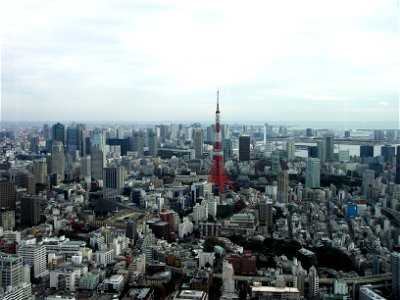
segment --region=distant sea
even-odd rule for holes
[[[364,121],[350,121],[346,120],[334,121],[276,121],[271,120],[259,121],[249,120],[251,121],[231,120],[222,120],[222,124],[239,125],[256,125],[261,126],[267,123],[273,126],[280,126],[282,125],[290,127],[294,129],[303,129],[307,128],[320,129],[336,129],[340,130],[361,129],[400,129],[400,125],[399,120],[380,122],[366,120]],[[27,121],[12,121],[0,120],[0,126],[19,125],[27,125],[31,124],[36,126],[40,126],[44,124],[52,124],[57,122],[61,122],[67,124],[74,122],[77,123],[94,124],[133,125],[138,125],[142,126],[146,125],[165,124],[192,124],[196,122],[204,124],[213,124],[214,120],[163,120],[155,121],[151,120],[147,121],[131,120],[118,121],[112,120],[94,121],[70,120],[72,121],[61,120]]]

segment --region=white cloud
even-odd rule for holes
[[[362,106],[367,110],[376,108],[376,103],[387,102],[389,107],[398,107],[398,55],[399,51],[397,1],[274,1],[167,1],[71,1],[10,1],[3,5],[1,20],[2,34],[2,118],[42,119],[40,112],[47,108],[53,110],[53,102],[58,104],[51,116],[55,119],[92,119],[108,117],[108,119],[177,119],[176,112],[188,119],[206,119],[213,114],[216,87],[221,85],[221,102],[226,101],[226,119],[256,119],[262,121],[267,117],[281,120],[299,118],[298,109],[314,112],[307,117],[314,118],[331,110],[325,117],[335,119],[344,115],[333,108],[341,104],[342,108]],[[388,120],[383,114],[375,114],[376,120]],[[84,115],[94,107],[97,112],[89,116]],[[361,113],[350,118],[365,118]]]

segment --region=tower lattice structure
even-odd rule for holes
[[[220,113],[219,104],[219,89],[217,92],[217,105],[216,112],[215,135],[215,139],[213,147],[213,153],[212,160],[211,173],[209,177],[209,181],[218,187],[219,194],[224,193],[226,184],[232,189],[234,189],[233,185],[229,180],[225,172],[224,165],[223,151],[222,147],[221,136]]]

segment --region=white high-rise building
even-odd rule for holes
[[[309,279],[309,298],[319,295],[319,277],[316,269],[313,265],[309,270],[308,281]]]
[[[286,142],[286,150],[285,148],[287,155],[287,159],[290,161],[294,160],[295,156],[295,142],[292,140],[290,140]]]
[[[223,289],[223,293],[233,293],[235,292],[235,288],[234,273],[233,265],[227,261],[223,261],[222,275]]]
[[[47,260],[46,249],[44,245],[28,244],[22,244],[17,250],[17,254],[23,257],[23,262],[29,265],[33,270],[33,276],[35,279],[47,276],[50,273],[47,269]]]

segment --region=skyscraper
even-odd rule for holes
[[[332,133],[327,133],[323,135],[323,140],[322,138],[323,144],[324,158],[324,162],[332,162],[334,159],[334,134]]]
[[[91,157],[91,175],[94,180],[104,179],[103,178],[103,169],[105,165],[105,159],[103,150],[101,150],[98,146],[94,146],[90,148],[92,148]]]
[[[200,128],[197,128],[193,129],[193,148],[195,152],[195,158],[198,159],[202,158],[203,152],[203,143],[204,145],[203,130]]]
[[[85,141],[86,139],[84,125],[82,124],[77,124],[68,127],[67,130],[66,148],[69,153],[73,156],[75,157],[76,152],[78,149],[80,157],[83,157],[86,151],[85,146]]]
[[[320,186],[320,160],[317,158],[308,158],[306,161],[306,171],[305,186],[308,188],[319,188]]]
[[[57,123],[52,126],[52,139],[53,141],[57,141],[62,142],[63,146],[65,143],[65,127],[64,125],[60,123]]]
[[[23,223],[27,225],[32,226],[36,225],[40,223],[40,201],[38,197],[36,196],[25,196],[21,198],[21,218]]]
[[[277,191],[277,201],[281,203],[287,203],[288,201],[288,197],[289,181],[288,172],[286,171],[280,171],[278,174],[277,180],[278,184]]]
[[[373,188],[375,177],[375,173],[373,170],[369,169],[368,169],[364,171],[363,176],[363,193],[364,197],[368,200],[370,200],[372,196],[371,195],[371,189]]]
[[[239,138],[239,161],[250,161],[250,136],[248,135],[241,135]]]
[[[397,146],[396,161],[396,173],[395,182],[396,184],[400,184],[400,146]]]
[[[125,171],[123,166],[112,166],[104,168],[103,180],[104,178],[103,187],[103,197],[106,199],[113,199],[117,197],[121,193],[122,189],[124,186],[124,178],[125,180],[124,173]]]
[[[307,299],[312,299],[312,297],[320,295],[319,294],[319,277],[316,269],[313,265],[309,270],[309,277],[308,275],[309,283],[309,298]]]
[[[60,183],[63,179],[64,181],[64,168],[65,160],[63,143],[59,141],[55,141],[52,146],[51,166],[52,170],[52,174],[56,174],[57,178],[57,183]]]
[[[393,159],[395,156],[395,146],[385,145],[381,147],[381,156],[383,156],[384,162],[392,163]]]
[[[137,131],[133,132],[131,148],[132,150],[133,151],[138,153],[138,156],[142,156],[143,154],[143,150],[145,143],[145,136],[143,131],[141,130],[139,131]]]
[[[290,140],[286,142],[286,149],[287,159],[290,161],[294,160],[295,156],[295,142],[292,140]]]
[[[273,225],[273,204],[272,202],[267,200],[268,199],[261,199],[259,203],[259,219],[260,225],[266,225],[268,229],[271,229]]]
[[[47,140],[52,138],[51,134],[51,130],[48,124],[44,124],[43,127],[43,137],[46,141]]]
[[[360,156],[361,158],[368,157],[373,157],[374,155],[374,146],[372,145],[361,145],[360,148]]]
[[[148,132],[149,146],[149,156],[157,156],[158,152],[158,144],[156,132],[152,129],[151,128]]]
[[[396,252],[392,252],[390,256],[390,267],[392,274],[392,293],[395,299],[400,299],[400,253]]]
[[[16,196],[17,198],[16,190],[16,186],[15,182],[0,178],[0,207],[4,208],[8,210],[15,210],[16,208]]]
[[[81,173],[80,171],[82,179],[83,178],[87,177],[91,178],[91,156],[89,155],[85,155],[85,156],[81,158],[80,163],[81,169],[80,167]]]
[[[222,142],[222,146],[224,159],[225,163],[226,161],[231,159],[232,155],[232,140],[230,139],[223,139]]]
[[[41,159],[37,160],[34,160],[33,163],[33,172],[35,180],[35,184],[39,183],[42,184],[46,184],[47,182],[47,164],[46,159]]]

